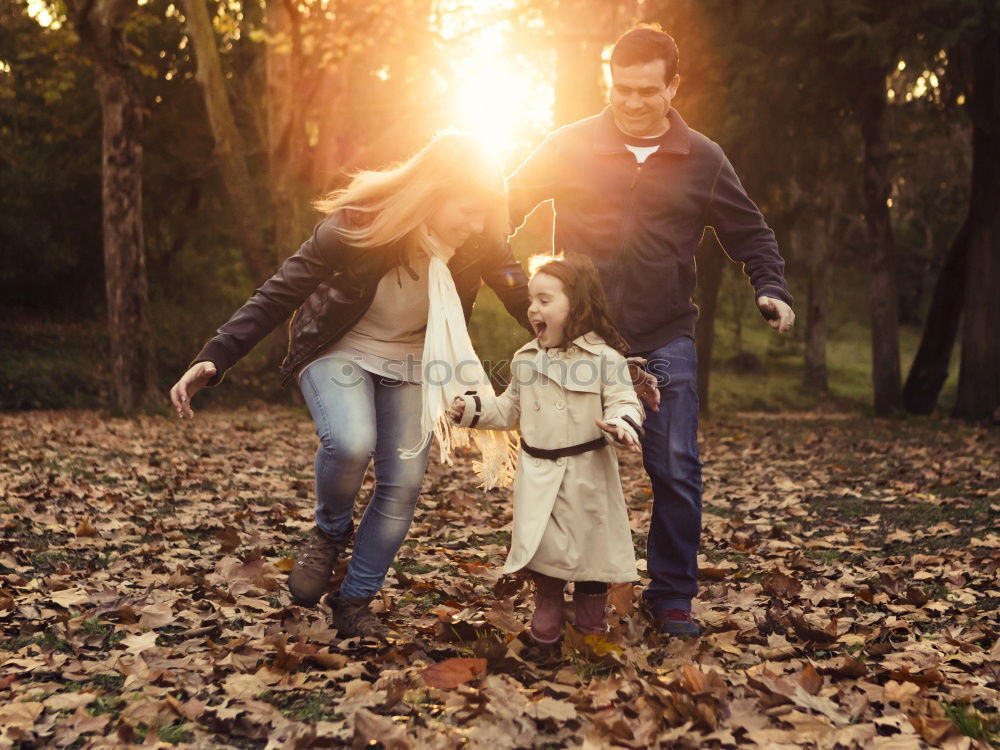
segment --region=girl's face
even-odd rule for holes
[[[435,237],[449,247],[456,248],[465,243],[472,234],[479,234],[484,231],[488,208],[485,200],[476,196],[456,196],[445,198],[427,220],[427,227]]]
[[[541,346],[546,349],[559,346],[563,343],[567,319],[570,311],[570,301],[560,280],[554,276],[539,272],[534,275],[528,284],[529,298],[528,316]]]

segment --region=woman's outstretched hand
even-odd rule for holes
[[[204,386],[215,376],[217,371],[214,363],[203,361],[192,365],[170,390],[171,403],[177,412],[180,418],[193,418],[194,413],[190,405],[193,395]]]
[[[620,426],[617,426],[601,420],[596,420],[596,423],[599,428],[606,432],[617,442],[625,446],[629,451],[640,454],[642,452],[640,444],[636,441],[628,430]]]
[[[455,397],[447,413],[451,420],[456,423],[460,423],[464,412],[465,404],[463,398]]]

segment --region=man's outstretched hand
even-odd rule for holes
[[[655,375],[644,369],[648,360],[638,357],[628,357],[627,362],[630,376],[637,395],[653,412],[659,412],[660,393]]]
[[[757,304],[763,315],[768,321],[769,325],[779,333],[786,333],[793,327],[795,319],[795,314],[791,307],[783,301],[778,299],[766,296],[760,296],[757,300]]]

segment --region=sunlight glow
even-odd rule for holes
[[[483,39],[472,56],[463,60],[456,74],[456,87],[454,93],[455,119],[457,127],[471,132],[486,142],[495,153],[502,158],[508,156],[518,145],[519,140],[529,135],[531,129],[546,130],[551,124],[553,94],[551,85],[539,80],[535,72],[506,52],[504,40],[499,29],[494,29]]]
[[[467,131],[480,139],[501,159],[506,161],[516,154],[520,156],[551,127],[554,95],[550,72],[511,49],[511,24],[503,15],[510,10],[510,3],[503,0],[482,0],[473,4],[458,2],[441,4],[452,13],[441,16],[440,33],[449,41],[450,77],[447,94],[452,102],[451,126]]]
[[[43,0],[28,0],[27,7],[27,11],[30,17],[34,19],[40,26],[47,28],[51,28],[55,30],[61,28],[61,22],[51,12],[47,3]]]

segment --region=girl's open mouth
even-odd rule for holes
[[[541,337],[543,334],[547,326],[545,322],[534,322],[533,326],[537,337]]]

